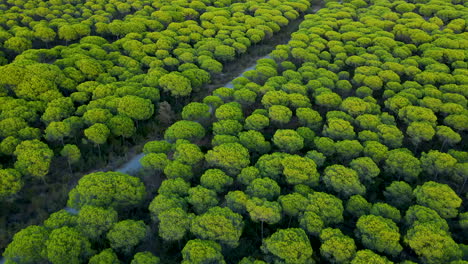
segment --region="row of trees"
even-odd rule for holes
[[[54,44],[61,40],[67,42],[77,40],[90,34],[96,35],[120,37],[132,32],[141,33],[148,31],[159,31],[172,22],[181,22],[187,20],[198,20],[207,7],[226,7],[239,1],[182,1],[172,2],[169,6],[167,1],[160,1],[156,3],[149,1],[134,1],[130,3],[115,1],[105,3],[100,1],[59,1],[43,2],[31,1],[10,1],[3,3],[0,7],[1,18],[0,23],[2,28],[0,41],[4,50],[19,53],[33,47],[41,47],[50,43]],[[413,3],[402,3],[396,2],[391,8],[396,13],[402,14],[415,11],[425,16],[434,16],[433,21],[438,20],[448,23],[447,27],[459,33],[463,31],[463,12],[449,4],[440,7],[440,3],[430,4],[417,2]],[[402,37],[410,38],[419,34],[419,39],[430,38],[424,31],[429,32],[438,27],[425,22],[421,31],[407,31]],[[288,14],[288,18],[296,15],[292,12]],[[362,6],[366,4],[361,2],[355,5]],[[453,4],[461,4],[460,0]]]
[[[187,20],[197,20],[208,7],[226,7],[238,1],[180,1],[176,2],[160,1],[156,3],[149,1],[136,1],[131,3],[115,1],[110,2],[94,1],[59,1],[50,2],[32,1],[9,1],[0,6],[0,12],[2,16],[0,23],[2,27],[1,34],[1,46],[6,51],[20,53],[31,48],[41,48],[77,40],[90,34],[95,35],[121,37],[131,32],[140,33],[148,31],[159,31],[172,22],[181,22]]]

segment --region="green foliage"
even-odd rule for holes
[[[172,179],[181,178],[185,180],[189,180],[193,177],[193,173],[191,165],[187,165],[177,160],[169,162],[164,169],[164,173],[168,179]]]
[[[197,69],[193,68],[195,69],[190,69],[182,71],[182,75],[186,78],[190,80],[192,87],[193,91],[199,92],[201,87],[211,81],[211,77],[209,72],[201,69]],[[181,69],[179,68],[179,70],[183,70]],[[191,56],[192,54],[188,55]]]
[[[247,200],[249,199],[248,195],[241,191],[231,191],[226,194],[224,198],[225,198],[227,207],[229,208],[234,212],[239,213],[241,214],[246,212],[246,208]]]
[[[394,262],[389,261],[386,257],[382,256],[381,256],[368,249],[364,249],[366,250],[361,250],[357,252],[355,257],[351,262],[351,264],[363,264],[367,263],[384,264],[390,264]]]
[[[159,79],[159,84],[164,91],[167,92],[171,93],[172,96],[177,97],[182,97],[190,95],[192,91],[192,86],[190,80],[182,75],[176,72],[172,72],[163,76]]]
[[[233,179],[227,175],[221,170],[217,169],[210,169],[205,171],[203,175],[200,178],[200,184],[204,187],[211,189],[217,192],[222,192],[225,188],[233,183]]]
[[[186,139],[191,141],[195,141],[199,140],[205,136],[205,130],[201,124],[191,121],[182,120],[177,122],[172,125],[165,131],[164,135],[164,139],[170,142],[174,142],[179,139]]]
[[[314,139],[314,143],[316,150],[322,153],[326,156],[332,156],[336,151],[335,142],[331,139],[327,137],[317,137]]]
[[[242,234],[244,223],[241,215],[235,213],[228,208],[212,207],[205,213],[194,218],[191,224],[190,231],[196,236],[202,239],[206,239],[213,240],[230,247],[237,247],[239,243],[239,239]]]
[[[13,240],[8,246],[3,254],[7,261],[10,261],[14,263],[37,263],[45,260],[41,254],[41,252],[46,248],[45,244],[49,236],[49,234],[45,228],[38,226],[32,225],[24,229],[23,229],[14,235]]]
[[[396,148],[401,147],[402,143],[404,137],[403,134],[396,126],[383,124],[384,125],[379,125],[377,128],[379,137],[383,144],[391,148]]]
[[[228,119],[226,120],[222,120],[213,123],[213,134],[216,135],[229,135],[234,136],[241,132],[243,127],[241,123],[239,121],[235,120]]]
[[[7,137],[0,142],[0,153],[4,155],[13,155],[14,152],[16,148],[21,142],[21,140],[12,136],[8,136],[10,137]]]
[[[375,178],[380,174],[380,170],[376,163],[370,158],[368,157],[362,157],[355,159],[350,162],[350,167],[357,172],[362,182],[371,183],[373,183]]]
[[[48,239],[45,244],[44,254],[50,262],[55,264],[66,263],[82,263],[82,261],[92,255],[92,251],[90,242],[77,230],[73,228],[67,227],[61,227],[61,228],[53,230],[50,234]]]
[[[436,132],[430,123],[426,122],[411,122],[411,123],[408,127],[406,132],[411,139],[413,144],[417,146],[418,145],[423,141],[429,141],[433,138],[436,133]]]
[[[336,108],[340,105],[342,101],[341,97],[337,94],[332,92],[325,92],[327,93],[322,93],[316,96],[315,97],[315,101],[317,105],[324,107],[328,109]]]
[[[189,215],[185,211],[179,207],[175,207],[162,212],[158,215],[159,223],[159,236],[166,241],[176,241],[182,239],[186,233],[189,228],[191,219]]]
[[[92,206],[86,205],[80,209],[76,222],[78,227],[80,231],[90,239],[95,240],[99,239],[102,235],[106,233],[118,219],[118,215],[116,211],[112,208],[108,209]]]
[[[108,124],[107,124],[112,134],[116,136],[121,136],[127,138],[131,137],[135,134],[136,130],[133,120],[129,117],[122,115],[117,115],[110,118]]]
[[[97,123],[84,130],[84,133],[87,138],[94,143],[98,145],[102,145],[102,144],[106,143],[107,140],[110,134],[110,130],[109,129],[105,124]]]
[[[4,199],[9,197],[15,194],[20,191],[23,186],[23,180],[20,173],[17,170],[13,169],[0,169],[0,199]]]
[[[326,168],[324,172],[323,180],[327,187],[333,190],[338,193],[344,197],[348,197],[356,194],[363,195],[366,191],[365,185],[364,187],[359,180],[359,177],[357,172],[351,169],[345,167],[341,165],[333,165]]]
[[[449,144],[451,146],[452,146],[460,142],[461,141],[461,137],[457,132],[453,131],[450,127],[444,126],[438,126],[437,128],[436,135],[439,139],[439,140],[443,142],[444,146],[445,144]]]
[[[314,192],[308,196],[309,201],[309,205],[307,206],[306,210],[314,213],[318,215],[322,220],[326,226],[343,222],[343,213],[344,209],[341,200],[333,195],[321,192]]]
[[[216,263],[225,264],[224,258],[221,252],[221,246],[217,243],[213,241],[209,240],[194,239],[187,242],[187,243],[182,250],[182,255],[183,259],[182,264],[201,263]]]
[[[94,108],[94,109],[87,110],[83,115],[83,118],[86,123],[87,124],[91,125],[97,123],[107,123],[112,116],[112,113],[107,109]],[[59,122],[52,122],[48,125],[50,126],[54,124]]]
[[[244,124],[245,129],[257,130],[261,130],[269,126],[269,118],[263,115],[259,114],[252,114],[245,119],[245,126]]]
[[[90,258],[89,263],[92,264],[99,264],[104,263],[115,264],[119,264],[120,262],[117,256],[112,250],[113,249],[106,249],[104,250],[98,254]]]
[[[227,173],[231,175],[238,174],[243,168],[247,167],[250,163],[250,158],[248,150],[241,145],[237,143],[226,143],[215,147],[207,152],[205,156],[206,161],[209,165],[214,167],[218,167],[222,169]]]
[[[387,202],[388,203],[396,207],[401,209],[405,209],[409,207],[414,201],[413,189],[408,183],[401,181],[393,181],[390,185],[386,187],[385,191],[383,193]]]
[[[307,152],[306,157],[314,161],[314,162],[318,168],[323,166],[326,160],[326,156],[319,152],[315,150],[313,150]]]
[[[388,154],[388,147],[376,141],[368,141],[364,143],[364,147],[363,151],[364,155],[370,157],[374,162],[378,163],[386,159]]]
[[[48,219],[44,221],[44,226],[48,229],[57,229],[65,226],[74,227],[77,225],[77,216],[73,214],[70,213],[64,209],[61,210],[51,214]]]
[[[150,141],[145,144],[143,148],[143,153],[147,154],[152,153],[168,153],[172,148],[172,144],[166,141],[162,140],[160,141]]]
[[[250,130],[245,132],[241,132],[238,134],[239,140],[241,144],[252,152],[265,153],[269,152],[271,148],[269,142],[265,140],[264,135],[259,132],[254,130]]]
[[[339,158],[344,161],[350,160],[354,158],[359,156],[363,149],[363,147],[358,140],[343,140],[341,141],[337,141],[334,146],[335,147],[335,151]]]
[[[216,59],[218,59],[221,61],[228,61],[233,60],[236,53],[234,48],[226,45],[218,45],[220,46],[216,46],[214,53]]]
[[[287,107],[280,105],[272,105],[268,110],[268,114],[271,121],[273,123],[280,125],[284,125],[288,123],[291,119],[292,115],[292,111]]]
[[[454,167],[457,162],[457,160],[449,154],[440,152],[436,150],[432,150],[427,153],[423,152],[420,158],[422,167],[427,174],[432,175],[436,179],[438,175],[445,176],[449,176],[453,171]]]
[[[153,115],[154,111],[154,107],[151,101],[137,96],[128,95],[119,99],[117,109],[119,114],[124,115],[136,120],[144,120],[148,119]]]
[[[65,157],[70,164],[72,164],[76,163],[80,160],[81,156],[81,153],[79,149],[76,145],[68,144],[64,146],[60,153],[61,155],[61,156]]]
[[[399,242],[400,238],[399,229],[395,223],[391,220],[380,216],[370,215],[366,215],[359,218],[356,224],[356,233],[357,237],[361,239],[362,244],[366,247],[380,252],[394,256],[398,255],[403,249]]]
[[[193,187],[188,190],[188,193],[187,202],[192,205],[194,210],[197,214],[201,214],[205,212],[212,207],[216,206],[219,202],[215,191],[205,188],[199,185],[200,186]]]
[[[394,177],[397,177],[398,181],[402,177],[408,182],[414,182],[418,177],[422,170],[420,161],[411,154],[411,152],[399,149],[389,151],[387,160],[385,160],[384,171]]]
[[[265,222],[268,224],[274,224],[278,223],[281,219],[281,207],[279,203],[275,202],[272,202],[255,197],[250,199],[246,202],[246,208],[252,221],[257,222]]]
[[[246,193],[252,196],[260,198],[263,198],[267,200],[273,200],[279,196],[281,189],[279,185],[273,180],[269,178],[259,178],[255,179],[247,186]]]
[[[51,122],[47,127],[45,131],[46,135],[45,135],[47,140],[50,141],[59,141],[63,142],[63,138],[70,136],[71,132],[71,128],[69,124],[68,123],[60,122]]]
[[[144,251],[146,252],[139,252],[135,254],[131,262],[131,264],[158,264],[160,263],[160,259],[159,258],[155,256],[150,252]]]
[[[320,249],[320,253],[324,258],[333,263],[349,263],[353,258],[356,253],[356,247],[355,243],[353,239],[345,235],[338,229],[326,228],[320,234],[320,239],[322,242]]]
[[[243,168],[240,173],[239,175],[238,173],[236,180],[242,184],[247,185],[248,185],[255,179],[259,178],[260,176],[260,172],[258,168],[250,166],[250,167]]]
[[[13,37],[5,41],[4,45],[7,49],[11,50],[16,53],[21,53],[33,47],[31,41],[25,38],[21,37]]]
[[[190,183],[179,177],[179,178],[172,179],[168,179],[162,182],[158,190],[158,193],[164,195],[177,197],[178,196],[183,197],[188,195],[188,191],[190,188]]]
[[[277,199],[280,203],[284,213],[292,217],[296,216],[301,212],[305,211],[309,202],[307,198],[302,195],[298,193],[290,193],[292,194],[282,195]]]
[[[446,218],[455,218],[458,214],[458,209],[461,205],[462,200],[458,196],[448,185],[430,181],[416,187],[413,192],[417,203],[421,205],[426,206],[438,212],[441,217]]]
[[[278,129],[275,133],[273,137],[273,141],[276,146],[282,150],[289,153],[294,153],[298,151],[304,147],[304,140],[296,131],[288,129]]]
[[[405,220],[407,226],[415,226],[420,224],[429,223],[434,226],[444,231],[448,231],[448,224],[446,220],[440,217],[437,212],[427,207],[418,205],[413,205],[406,211]]]
[[[367,201],[363,196],[359,195],[352,195],[348,200],[346,204],[346,212],[350,213],[353,217],[358,218],[364,215],[369,215],[372,207],[372,204]]]
[[[459,260],[461,257],[461,252],[459,247],[446,231],[438,229],[437,227],[429,223],[416,225],[408,231],[404,239],[404,240],[409,246],[418,255],[422,262],[430,264],[435,263],[446,263],[453,260]]]
[[[261,249],[266,253],[270,253],[279,260],[288,263],[313,263],[312,259],[312,255],[313,251],[308,238],[304,230],[297,228],[291,228],[287,229],[280,229],[268,238],[264,240]]]
[[[84,176],[80,179],[77,186],[69,192],[69,196],[68,205],[78,209],[85,205],[89,205],[105,207],[112,207],[119,210],[121,209],[130,208],[139,204],[144,198],[146,194],[145,187],[139,179],[119,172],[96,172]]]
[[[166,154],[162,153],[149,153],[140,159],[140,163],[142,167],[149,170],[158,171],[163,171],[170,162],[170,160],[168,159]]]
[[[123,253],[127,255],[131,253],[132,249],[144,240],[148,235],[148,228],[143,221],[128,220],[124,220],[114,224],[107,234],[107,237],[110,243],[110,246],[115,250]]]
[[[388,204],[379,202],[373,204],[371,209],[370,210],[370,214],[384,217],[392,220],[396,223],[400,223],[401,219],[400,211],[396,208]]]
[[[334,140],[354,139],[356,135],[353,127],[348,121],[340,119],[332,118],[334,119],[329,119],[323,129],[323,134],[328,137]]]
[[[285,179],[288,184],[307,184],[313,186],[317,185],[319,181],[319,174],[317,171],[317,167],[315,163],[312,159],[301,157],[296,155],[292,155],[284,158],[281,162],[281,164],[284,168],[283,172]]]
[[[53,152],[49,149],[47,145],[43,143],[38,140],[27,140],[20,143],[16,148],[14,155],[17,156],[17,160],[15,163],[15,169],[19,171],[22,175],[31,176],[37,178],[44,178],[49,171],[51,160],[53,156]]]
[[[299,221],[299,226],[303,229],[309,234],[314,236],[318,236],[323,228],[324,228],[324,223],[320,217],[316,213],[309,211],[307,211],[302,214],[300,214],[298,219]]]
[[[182,111],[182,117],[184,120],[197,121],[202,121],[207,120],[210,116],[210,107],[206,104],[196,102],[192,102],[184,106],[184,107]]]
[[[306,126],[314,130],[318,130],[321,126],[322,118],[318,112],[313,110],[310,108],[297,108],[296,111],[296,116],[298,117],[299,121],[302,125]]]
[[[167,210],[174,208],[181,208],[185,209],[187,205],[187,202],[182,198],[174,195],[168,194],[163,194],[161,193],[154,198],[150,204],[148,209],[150,210],[152,220],[154,221],[158,220],[158,218],[159,214]],[[189,188],[190,188],[188,184],[187,185],[187,193]]]
[[[224,104],[218,107],[215,112],[215,115],[218,120],[235,120],[239,121],[243,120],[243,115],[242,110],[239,104],[234,102],[230,103]]]

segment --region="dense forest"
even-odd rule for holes
[[[352,0],[316,2],[304,0],[164,0],[150,1],[10,0],[0,2],[0,247],[7,264],[79,264],[236,263],[240,264],[379,263],[468,264],[468,2],[463,0]],[[131,157],[141,150],[141,170],[126,174],[113,170],[115,160]],[[234,78],[248,61],[262,55],[253,68]]]
[[[148,138],[161,138],[164,130],[180,117],[181,108],[194,98],[209,94],[215,84],[224,81],[230,74],[221,70],[232,70],[238,64],[229,61],[253,55],[278,37],[284,38],[284,29],[295,25],[309,6],[308,2],[285,1],[264,3],[232,1],[155,2],[113,3],[82,1],[58,3],[54,2],[32,1],[24,4],[13,2],[1,8],[3,24],[12,29],[2,31],[5,38],[0,47],[4,52],[4,66],[0,66],[0,140],[0,154],[3,167],[1,171],[0,197],[4,206],[0,206],[0,249],[5,248],[14,233],[29,224],[40,224],[51,213],[64,207],[69,189],[84,172],[99,169],[118,156],[126,156],[130,146],[140,143]],[[65,37],[60,31],[72,27],[76,29],[88,24],[88,36]],[[29,40],[35,49],[18,50],[7,44],[19,38]],[[34,28],[41,26],[54,35],[49,41],[33,38]],[[36,14],[45,8],[50,9],[46,19]],[[15,151],[18,147],[24,150],[22,155]],[[163,84],[159,81],[163,75],[167,75]],[[29,37],[22,37],[26,31]],[[99,31],[104,26],[107,30]]]

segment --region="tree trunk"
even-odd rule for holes
[[[442,151],[444,148],[446,144],[447,140],[444,140],[441,147],[440,151]]]
[[[263,225],[264,221],[261,221],[261,238],[263,242]]]
[[[101,145],[97,144],[98,150],[99,160],[101,160],[101,153],[100,146]]]
[[[468,181],[468,177],[465,177],[459,191],[460,194],[463,190],[467,181]]]
[[[419,141],[416,145],[415,143],[414,153],[416,154],[417,153],[420,142]]]
[[[70,161],[68,159],[67,161],[70,173],[72,176],[73,173]]]

